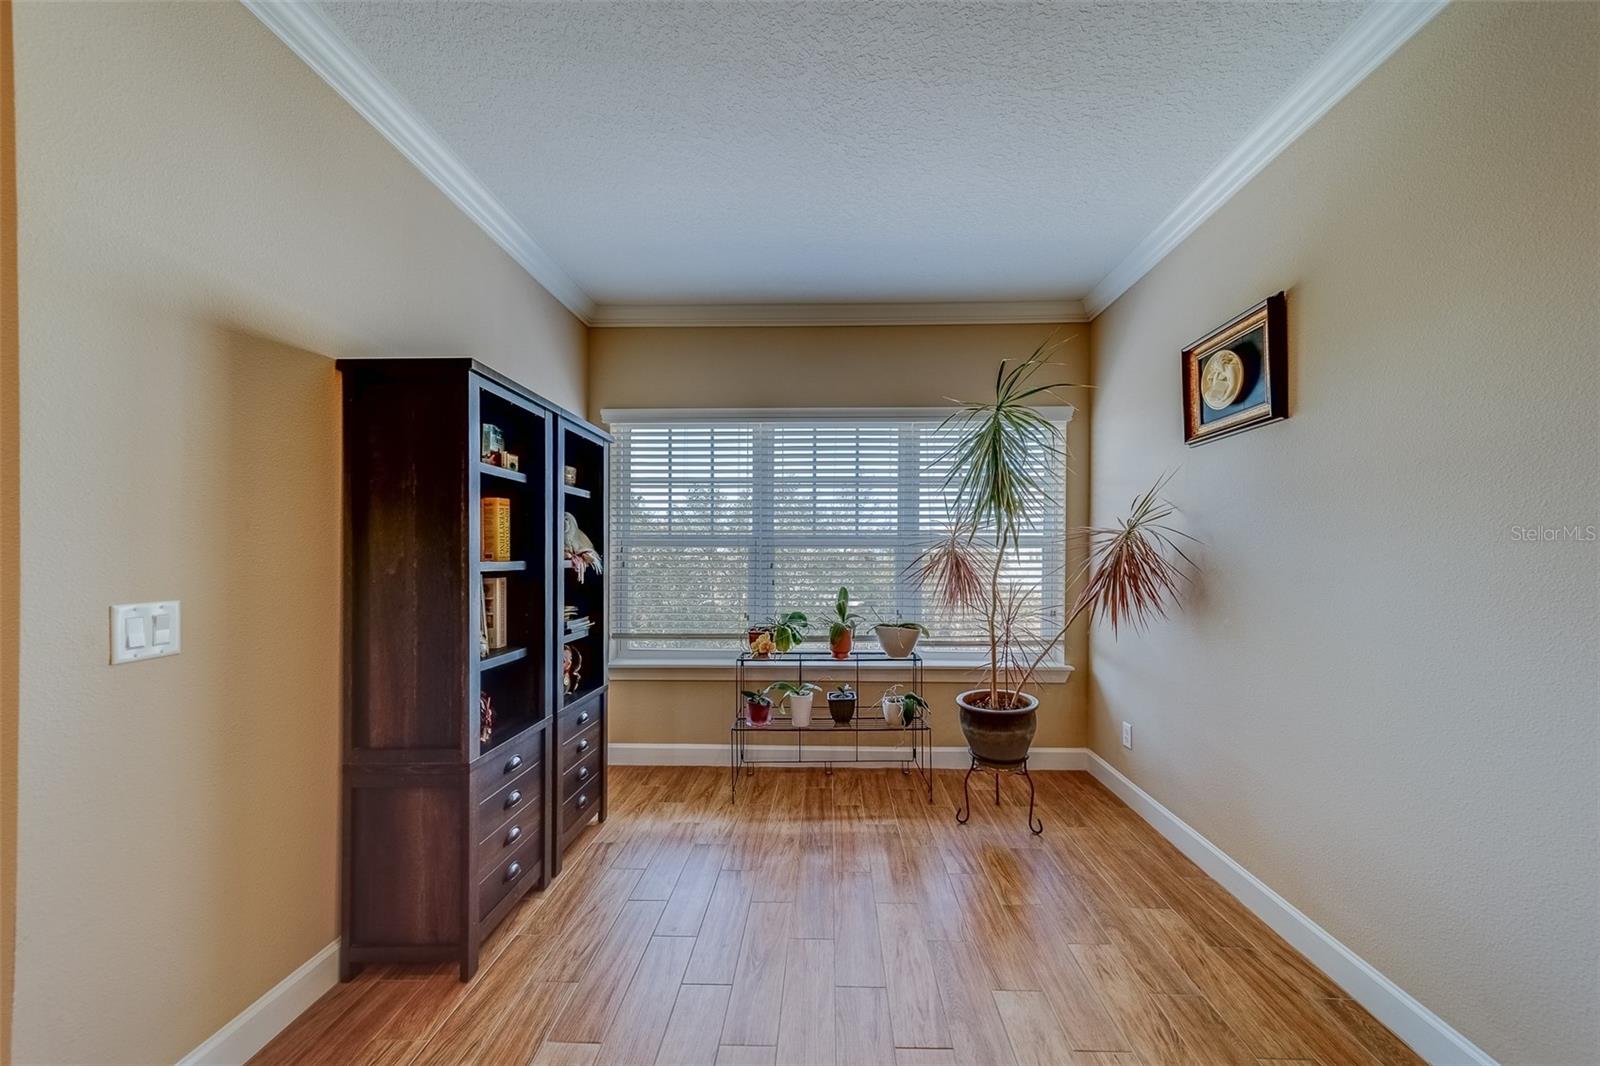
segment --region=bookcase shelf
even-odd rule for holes
[[[478,467],[480,474],[518,483],[526,483],[528,479],[528,474],[520,470],[514,471],[492,464],[480,461]]]
[[[563,493],[566,495],[584,499],[592,498],[592,494],[589,490],[573,485],[563,485]]]
[[[501,649],[491,649],[491,655],[479,659],[479,671],[491,670],[526,658],[529,653],[529,649],[525,647],[508,647]]]
[[[606,542],[604,484],[609,436],[474,360],[342,360],[346,553],[346,688],[343,736],[341,978],[348,979],[367,963],[453,960],[465,981],[476,972],[481,945],[529,890],[545,887],[559,871],[562,853],[607,806],[604,593],[601,575],[571,581],[563,549],[564,517],[571,512],[603,557]],[[563,693],[562,669],[568,659],[581,660],[585,705],[577,710]],[[569,642],[561,610],[570,596],[594,626]],[[482,461],[484,444],[517,457],[517,471]],[[582,479],[576,493],[564,492],[563,464],[576,464]],[[583,804],[568,803],[574,780],[583,781]]]

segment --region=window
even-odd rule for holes
[[[899,615],[926,623],[933,634],[918,647],[931,661],[972,662],[988,654],[983,617],[942,608],[905,578],[905,569],[947,525],[951,493],[944,487],[949,463],[939,463],[955,432],[941,425],[949,410],[891,411],[609,411],[604,414],[616,438],[612,451],[612,557],[609,561],[616,664],[726,657],[742,646],[747,619],[763,620],[779,610],[799,609],[812,618],[813,647],[822,646],[837,587],[847,585],[869,623]],[[1064,469],[1041,472],[1053,501],[1004,562],[1004,579],[1025,590],[1041,636],[1058,629],[1064,600]],[[1072,410],[1064,407],[1048,412],[1064,424]]]

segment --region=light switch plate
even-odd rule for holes
[[[110,608],[111,630],[111,660],[112,665],[177,654],[181,646],[180,603],[176,601],[157,601],[145,603],[114,605]]]

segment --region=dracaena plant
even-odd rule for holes
[[[1045,507],[1052,506],[1045,471],[1065,464],[1065,438],[1058,426],[1031,404],[1073,385],[1037,377],[1060,342],[1047,342],[1014,367],[1001,361],[993,400],[964,404],[943,423],[955,429],[955,440],[936,460],[950,465],[946,486],[953,496],[952,519],[946,532],[908,567],[910,578],[948,606],[984,614],[989,656],[986,672],[987,707],[1001,709],[1022,704],[1021,694],[1051,650],[1080,616],[1106,618],[1115,632],[1124,622],[1139,626],[1166,613],[1192,566],[1178,542],[1188,537],[1168,524],[1174,510],[1159,497],[1165,478],[1135,500],[1127,518],[1114,527],[1078,530],[1088,545],[1087,559],[1075,577],[1079,590],[1064,622],[1053,635],[1030,630],[1029,596],[1033,591],[1001,580],[1007,554],[1015,552],[1021,533],[1038,523]]]

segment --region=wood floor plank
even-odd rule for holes
[[[680,822],[669,827],[644,869],[630,896],[634,900],[669,900],[682,871],[694,848],[693,840],[698,829],[695,822]]]
[[[531,1066],[596,1066],[598,1061],[599,1045],[595,1044],[547,1042],[541,1046],[539,1051],[532,1061]]]
[[[627,901],[606,937],[597,948],[562,1011],[551,1028],[550,1040],[557,1043],[598,1043],[602,1040],[639,963],[652,939],[652,934],[664,907],[662,901]]]
[[[1415,1066],[1423,1061],[1414,1051],[1385,1027],[1363,1007],[1352,1000],[1340,998],[1329,1000],[1316,1000],[1316,1004],[1333,1017],[1342,1028],[1356,1037],[1383,1066]]]
[[[719,1047],[715,1066],[776,1066],[776,1046],[726,1045]]]
[[[782,989],[777,1051],[778,1066],[833,1066],[836,1060],[836,1025],[834,1017],[834,941],[825,939],[790,939]]]
[[[779,901],[751,902],[733,979],[731,996],[720,1039],[724,1045],[746,1045],[777,1046],[779,1009],[790,938],[789,934],[793,903]]]
[[[600,1062],[649,1064],[655,1061],[673,1009],[675,997],[669,993],[679,987],[694,946],[693,938],[657,937],[651,939],[601,1043]]]
[[[834,1015],[837,1020],[837,1060],[840,1066],[897,1066],[895,1041],[892,1029],[887,988],[855,987],[851,988],[834,988]]]
[[[1189,1061],[1189,1052],[1172,1023],[1159,1009],[1119,947],[1115,945],[1077,945],[1071,949],[1087,976],[1100,990],[1119,1027],[1133,1045],[1133,1052],[1150,1064],[1180,1063]]]
[[[993,996],[1019,1066],[1056,1066],[1073,1061],[1074,1055],[1066,1036],[1060,1027],[1048,998],[1041,992],[1011,991],[995,991]]]
[[[843,987],[884,987],[885,981],[882,953],[870,872],[858,869],[837,868],[833,895],[835,918],[835,985]]]
[[[896,1066],[963,1066],[952,1049],[896,1049]]]
[[[889,1012],[896,1047],[952,1047],[935,975],[933,954],[926,937],[923,917],[917,905],[909,903],[881,903],[876,906],[888,996]]]
[[[835,935],[835,910],[833,900],[834,864],[831,846],[812,850],[808,848],[799,855],[798,882],[794,894],[795,909],[794,922],[794,935],[799,938],[816,939],[833,939]]]
[[[655,1060],[657,1066],[714,1066],[732,986],[683,984],[678,989],[670,1018]]]
[[[493,962],[481,970],[472,983],[464,986],[450,978],[443,979],[436,987],[454,991],[460,995],[454,1008],[430,1036],[416,1061],[420,1066],[453,1063],[477,1056],[503,1013],[510,1008],[512,996],[528,981],[528,963],[538,955],[537,938],[519,935]]]
[[[933,944],[935,967],[957,1062],[980,1063],[990,1066],[1012,1066],[1016,1060],[1011,1048],[1010,1039],[996,1005],[994,997],[995,984],[981,952],[972,943],[940,941]]]
[[[661,936],[696,936],[699,932],[720,873],[725,849],[721,844],[697,844],[692,847],[671,893],[655,934]]]
[[[1219,1064],[1217,1066],[1253,1066],[1255,1056],[1238,1036],[1227,1026],[1203,997],[1196,995],[1155,995],[1153,1000],[1178,1032],[1181,1040],[1194,1056],[1194,1061]]]
[[[533,1059],[555,1018],[564,1006],[576,985],[569,983],[545,982],[534,978],[525,983],[512,998],[507,1010],[500,1016],[475,1053],[478,1060],[484,1062],[526,1063]]]
[[[686,983],[732,985],[751,902],[751,890],[743,871],[724,869],[719,874],[685,978]]]

